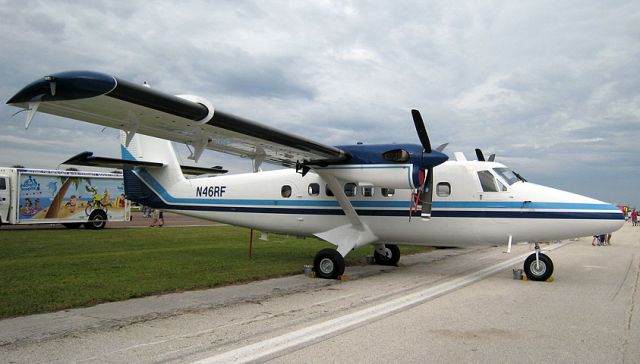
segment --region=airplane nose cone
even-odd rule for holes
[[[545,218],[547,222],[555,221],[556,226],[547,225],[544,229],[539,230],[537,234],[551,236],[555,234],[559,236],[563,235],[567,238],[590,236],[613,232],[619,230],[625,223],[624,216],[621,210],[614,205],[585,196],[527,182],[512,186],[514,191],[532,203],[524,205],[525,209],[529,208],[529,212],[536,213]]]
[[[621,210],[614,205],[601,201],[580,195],[569,194],[573,197],[569,200],[578,203],[574,205],[578,210],[576,216],[580,216],[582,219],[586,219],[589,223],[584,226],[590,231],[588,235],[596,235],[606,233],[611,233],[616,231],[623,227],[625,222],[624,215]]]

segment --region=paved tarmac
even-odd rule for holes
[[[48,314],[37,315],[0,321],[0,362],[215,362],[270,361],[276,363],[305,362],[350,362],[354,363],[389,362],[543,362],[640,363],[640,291],[640,229],[628,225],[614,235],[611,247],[592,247],[590,238],[545,245],[556,267],[553,282],[533,282],[512,279],[512,267],[520,268],[523,257],[530,253],[530,245],[516,245],[510,255],[502,253],[506,247],[437,250],[431,253],[402,257],[400,267],[347,267],[348,280],[342,282],[307,278],[302,275],[229,287],[144,298]]]

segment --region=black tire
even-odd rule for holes
[[[549,279],[553,273],[554,267],[551,259],[547,256],[545,254],[539,253],[539,267],[537,267],[536,260],[536,253],[530,255],[525,259],[524,264],[524,270],[526,275],[529,280],[538,281],[545,281]]]
[[[374,250],[374,263],[379,265],[390,266],[397,266],[401,255],[400,250],[398,246],[393,244],[385,244],[385,247],[390,256],[385,255],[381,254],[376,250]]]
[[[95,230],[99,230],[104,228],[106,224],[107,220],[107,216],[105,212],[101,210],[94,210],[89,217],[89,221],[88,222],[84,224],[87,229]]]
[[[345,263],[344,259],[340,253],[333,249],[323,249],[315,255],[314,264],[315,277],[327,279],[336,279],[344,273],[345,267]]]
[[[82,224],[83,223],[63,223],[62,225],[69,229],[75,229],[79,228]]]

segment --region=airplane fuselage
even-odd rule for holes
[[[509,171],[501,163],[468,161],[447,161],[435,169],[433,213],[430,220],[420,219],[420,210],[412,210],[412,190],[363,186],[347,181],[343,184],[346,193],[361,219],[382,242],[397,242],[420,245],[441,246],[464,246],[480,244],[506,244],[510,237],[514,241],[546,241],[605,233],[619,229],[624,221],[621,213],[615,206],[583,196],[519,180],[507,180],[495,171]],[[345,215],[326,183],[318,174],[310,173],[303,177],[291,169],[204,178],[185,179],[170,186],[161,186],[150,173],[140,170],[134,172],[145,194],[137,196],[133,193],[130,179],[127,193],[128,197],[149,205],[200,218],[272,232],[311,236],[347,224]],[[492,178],[496,191],[485,191],[487,178]],[[480,181],[479,172],[484,176],[485,185]]]

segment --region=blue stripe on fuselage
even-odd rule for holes
[[[138,169],[136,177],[147,183],[142,184],[146,190],[143,195],[153,207],[178,210],[215,211],[222,212],[257,213],[314,215],[345,215],[336,201],[252,199],[205,199],[179,198],[171,196],[149,173],[142,169]],[[623,218],[620,212],[607,212],[619,209],[607,204],[550,203],[544,202],[535,203],[511,202],[467,201],[453,202],[435,201],[432,217],[500,218],[535,218],[558,219],[595,219],[618,220]],[[360,216],[382,216],[409,217],[409,201],[351,201]],[[569,211],[531,211],[535,209],[540,209],[571,210]],[[494,209],[518,209],[517,211],[499,211]],[[586,210],[606,210],[602,212],[584,211]],[[420,211],[416,211],[413,216],[419,216]],[[155,198],[147,199],[151,194]],[[444,210],[454,208],[460,210]],[[493,209],[495,210],[478,210],[480,209]]]

